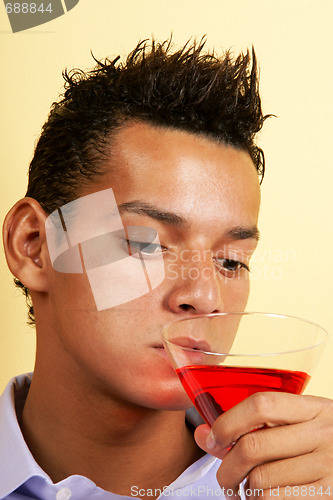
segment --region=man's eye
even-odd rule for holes
[[[214,259],[217,266],[224,276],[229,277],[233,277],[238,276],[242,268],[247,269],[245,270],[249,271],[249,267],[245,264],[239,261],[238,261],[231,259]]]
[[[141,242],[130,240],[126,240],[130,250],[131,254],[138,257],[141,256],[137,254],[141,254],[144,257],[153,257],[162,255],[166,249],[159,244],[153,243]]]

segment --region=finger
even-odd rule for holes
[[[310,453],[302,456],[268,463],[260,465],[252,469],[248,476],[248,481],[250,490],[266,490],[270,488],[285,487],[292,485],[300,485],[308,483],[312,483],[320,480],[322,476],[322,471],[317,460]]]
[[[264,464],[268,462],[300,456],[311,453],[316,449],[318,437],[316,432],[313,431],[313,422],[306,422],[304,423],[259,430],[243,435],[236,443],[224,458],[218,477],[221,486],[228,488],[234,488],[244,480],[253,468],[260,464]],[[212,454],[219,457],[220,450],[209,451]]]
[[[233,447],[237,445],[234,451],[228,456],[228,460],[231,470],[236,467],[232,460],[239,460],[239,455],[246,466],[245,475],[255,465],[284,457],[286,458],[309,453],[315,450],[318,442],[319,433],[313,430],[313,421],[304,423],[256,430],[242,436],[238,441],[227,448],[223,448],[218,445],[213,449],[207,446],[207,439],[211,432],[210,427],[206,424],[201,425],[195,429],[194,436],[198,446],[208,453],[222,460]],[[237,462],[237,468],[240,466]]]
[[[207,439],[211,431],[211,428],[206,424],[202,424],[195,429],[194,436],[195,440],[199,447],[208,453],[212,454],[211,452],[212,450],[207,447]],[[218,448],[214,450],[214,456],[222,460],[228,452],[230,448],[222,449],[223,448]]]
[[[285,393],[263,392],[252,395],[217,418],[212,427],[211,441],[215,440],[216,444],[220,449],[224,449],[230,446],[243,435],[261,427],[272,427],[312,420],[330,405],[332,406],[332,402],[328,399],[310,396],[303,396]],[[207,446],[213,450],[213,446]]]
[[[250,489],[250,485],[247,479],[243,484],[243,497],[241,498],[246,498],[246,500],[258,500],[260,497],[261,499],[265,497],[266,492],[270,493],[270,491],[266,490],[267,491],[261,490],[255,490]]]
[[[197,443],[203,450],[209,453],[209,451],[206,446],[207,437],[210,433],[211,429],[206,423],[202,425],[198,426],[195,430],[194,436]],[[239,489],[238,487],[235,489],[230,488],[222,491],[226,499],[235,499],[239,500],[240,498],[238,493]],[[226,455],[230,449],[225,449],[223,450],[219,450],[218,455],[214,455],[222,460]]]

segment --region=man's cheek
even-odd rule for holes
[[[130,226],[124,227],[118,209],[112,189],[107,189],[83,197],[71,202],[52,213],[47,219],[45,225],[47,240],[51,261],[55,270],[64,273],[83,273],[87,275],[96,306],[98,311],[121,305],[147,294],[159,285],[165,278],[164,262],[162,254],[157,257],[149,255],[149,248],[159,248],[160,244],[156,230],[146,226]]]
[[[110,264],[86,271],[89,281],[96,305],[98,311],[124,304],[138,298],[148,293],[161,284],[165,277],[163,258],[159,258],[155,261],[153,260],[144,260],[133,256],[129,256],[124,259]]]

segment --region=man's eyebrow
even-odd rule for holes
[[[129,213],[133,213],[150,217],[158,221],[171,226],[188,228],[190,224],[185,218],[180,215],[173,212],[165,211],[149,203],[138,201],[132,201],[130,202],[126,202],[118,206],[119,214]],[[223,236],[223,237],[235,240],[243,240],[252,238],[258,241],[259,239],[259,231],[257,226],[247,227],[236,226],[228,230]]]
[[[166,211],[162,210],[155,206],[145,202],[137,201],[133,201],[129,202],[122,203],[118,208],[120,214],[127,213],[133,213],[150,217],[158,221],[172,226],[177,227],[181,226],[188,227],[189,225],[188,221],[183,217],[173,212]]]
[[[252,238],[258,241],[260,235],[259,230],[257,226],[248,227],[250,228],[238,226],[233,228],[226,232],[225,236],[232,239],[237,240],[241,240],[250,239]]]

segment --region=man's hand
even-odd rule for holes
[[[258,498],[262,499],[278,497],[280,500],[294,497],[325,500],[333,496],[333,401],[324,398],[280,393],[266,392],[254,394],[219,417],[215,422],[210,432],[209,426],[203,425],[197,428],[195,438],[199,446],[210,454],[224,459],[217,473],[217,480],[224,491],[233,491],[231,498],[238,498],[239,484],[247,477],[246,488],[254,493],[257,489],[257,495],[247,495],[248,499]],[[231,450],[226,453],[226,448],[231,446]]]

